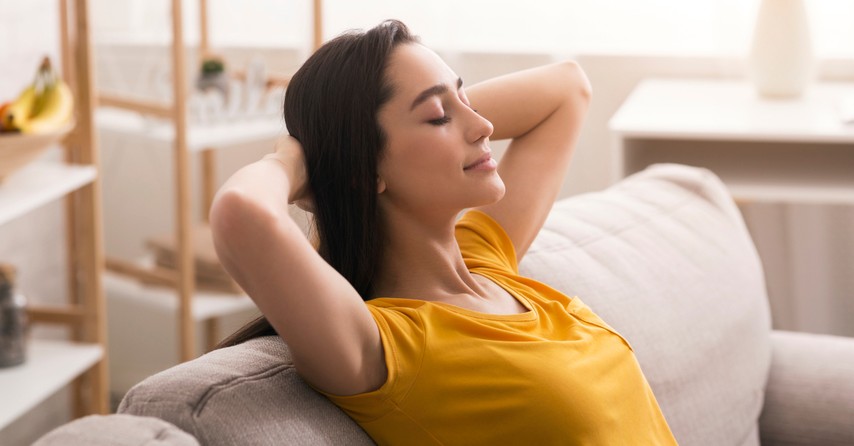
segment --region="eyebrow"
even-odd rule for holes
[[[437,84],[421,92],[415,99],[410,107],[410,111],[414,109],[419,105],[424,102],[428,99],[433,96],[444,94],[448,91],[448,86],[445,84]],[[461,76],[457,81],[457,89],[461,88],[463,84]]]

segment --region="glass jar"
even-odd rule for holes
[[[6,367],[21,364],[26,360],[26,339],[27,323],[26,300],[23,295],[15,291],[14,282],[14,269],[8,265],[0,265],[0,367]]]

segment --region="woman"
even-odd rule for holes
[[[465,89],[462,80],[434,53],[418,43],[401,22],[387,21],[364,33],[346,33],[323,46],[296,72],[286,93],[285,117],[289,133],[269,156],[236,172],[219,191],[210,212],[216,248],[224,266],[266,315],[228,342],[235,343],[257,335],[277,333],[288,345],[300,376],[351,415],[379,444],[676,444],[628,343],[579,301],[518,274],[517,266],[540,229],[560,187],[590,99],[590,86],[578,64],[567,62],[511,74]],[[286,202],[313,210],[320,244],[315,250],[288,214]],[[513,139],[499,165],[491,156],[489,139]],[[458,213],[470,208],[457,223]]]

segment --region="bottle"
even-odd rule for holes
[[[27,326],[26,299],[21,294],[15,292],[14,282],[15,270],[11,265],[0,263],[0,367],[8,367],[23,363],[26,358],[26,351],[25,338]]]

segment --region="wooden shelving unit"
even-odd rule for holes
[[[105,309],[102,278],[104,268],[100,178],[100,162],[93,122],[92,57],[88,0],[59,0],[62,73],[74,92],[76,127],[65,141],[66,155],[64,163],[42,162],[30,165],[10,176],[0,187],[0,226],[48,203],[65,197],[69,279],[69,304],[60,306],[31,305],[29,313],[32,322],[64,325],[70,328],[72,341],[30,340],[27,359],[23,365],[0,370],[0,428],[11,423],[55,392],[73,382],[75,417],[96,413],[108,413],[108,378],[107,374]],[[32,302],[39,299],[35,296],[29,296]]]
[[[191,127],[187,121],[187,87],[185,82],[187,70],[182,22],[182,0],[172,0],[172,42],[171,51],[173,98],[171,105],[115,96],[98,95],[98,105],[110,107],[114,110],[99,110],[98,121],[102,131],[132,135],[145,138],[155,144],[171,144],[174,155],[177,267],[176,271],[115,259],[107,259],[107,269],[128,278],[152,280],[173,287],[179,296],[177,304],[181,362],[193,359],[196,355],[194,331],[195,321],[205,321],[208,347],[212,346],[218,339],[218,317],[224,315],[227,307],[235,311],[253,307],[251,301],[244,296],[229,304],[223,304],[220,297],[196,293],[195,286],[194,253],[192,243],[193,219],[191,215],[190,153],[200,152],[202,165],[203,221],[207,216],[216,188],[216,150],[224,146],[275,138],[282,130],[281,122],[247,122],[215,126]],[[209,53],[207,0],[200,0],[200,56]],[[316,49],[322,42],[322,0],[313,0],[313,44]],[[145,116],[164,119],[168,124],[158,125],[153,129],[145,125]],[[124,293],[134,285],[111,277],[111,284],[118,286]],[[158,293],[151,290],[141,290],[140,295]],[[202,311],[194,309],[198,305]]]

